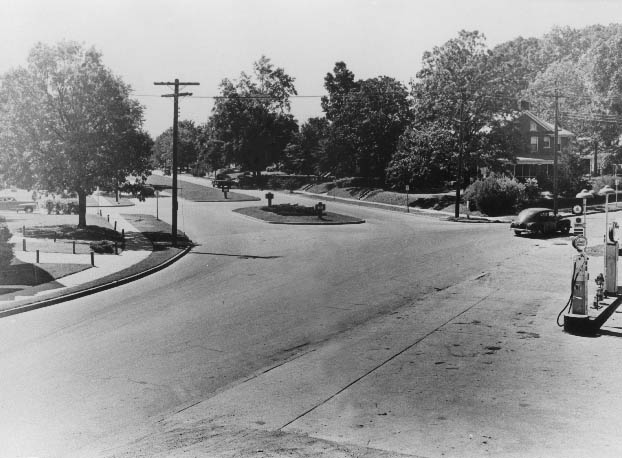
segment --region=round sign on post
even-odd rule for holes
[[[578,236],[573,239],[572,244],[572,245],[578,252],[582,252],[586,249],[587,245],[587,238],[583,236]]]
[[[573,206],[572,211],[573,214],[578,215],[583,213],[583,209],[582,205],[578,204]]]

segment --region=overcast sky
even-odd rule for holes
[[[185,89],[200,97],[218,95],[218,84],[224,78],[236,79],[241,71],[251,72],[253,62],[264,54],[295,79],[298,93],[307,96],[324,95],[323,79],[337,61],[344,61],[358,79],[385,75],[393,77],[407,84],[420,68],[422,53],[457,36],[459,29],[478,30],[484,33],[490,47],[517,37],[541,37],[555,25],[576,27],[622,22],[622,0],[616,0],[247,0],[0,0],[0,43],[2,47],[0,73],[24,64],[29,50],[39,41],[52,44],[61,40],[74,40],[96,48],[103,53],[104,63],[133,87],[137,97],[145,107],[145,128],[155,137],[172,125],[172,99],[159,96],[170,91],[165,87],[152,85],[156,81],[196,81],[201,85]],[[202,123],[208,118],[212,105],[211,99],[185,97],[180,104],[180,118]],[[300,98],[292,101],[292,111],[299,121],[321,114],[319,98]]]

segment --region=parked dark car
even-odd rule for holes
[[[570,220],[559,215],[555,215],[552,209],[546,208],[529,208],[521,211],[515,220],[511,223],[510,228],[514,231],[515,235],[520,235],[528,233],[535,234],[551,234],[559,232],[563,234],[568,234],[571,228],[571,224]]]

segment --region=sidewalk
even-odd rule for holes
[[[153,222],[149,223],[148,218],[141,222],[149,227],[138,228],[119,212],[120,207],[110,202],[104,197],[100,195],[101,207],[102,215],[116,226],[117,232],[126,234],[125,250],[119,247],[120,254],[93,254],[94,265],[91,265],[91,253],[74,254],[70,253],[44,252],[39,253],[39,261],[43,267],[46,263],[74,265],[85,265],[84,270],[57,279],[52,282],[25,288],[9,300],[0,300],[0,317],[35,309],[96,292],[125,283],[165,267],[187,252],[190,248],[159,250],[154,253],[152,242],[141,233],[158,231]],[[40,240],[26,236],[15,230],[10,242],[14,244],[14,255],[20,261],[37,266],[37,250],[22,251],[24,239],[27,247],[34,245]],[[158,221],[159,230],[170,230],[165,222]],[[88,207],[87,214],[99,213],[100,208]],[[12,285],[2,285],[6,288]]]

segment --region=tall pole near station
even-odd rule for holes
[[[558,115],[559,117],[558,108],[559,91],[556,89],[554,94],[555,98],[555,110],[554,143],[554,152],[553,183],[554,212],[556,216],[558,212],[558,185],[557,180],[558,174],[557,170],[558,166],[558,154],[557,150],[558,146]],[[560,153],[561,151],[561,144],[560,146]]]
[[[173,134],[172,168],[172,245],[177,247],[177,222],[178,200],[178,188],[177,173],[178,151],[178,99],[182,96],[190,96],[193,94],[188,92],[182,93],[179,92],[179,86],[198,85],[201,83],[195,82],[180,82],[179,79],[175,79],[174,82],[154,82],[154,85],[159,85],[174,86],[174,93],[170,94],[162,95],[162,97],[174,97]]]

